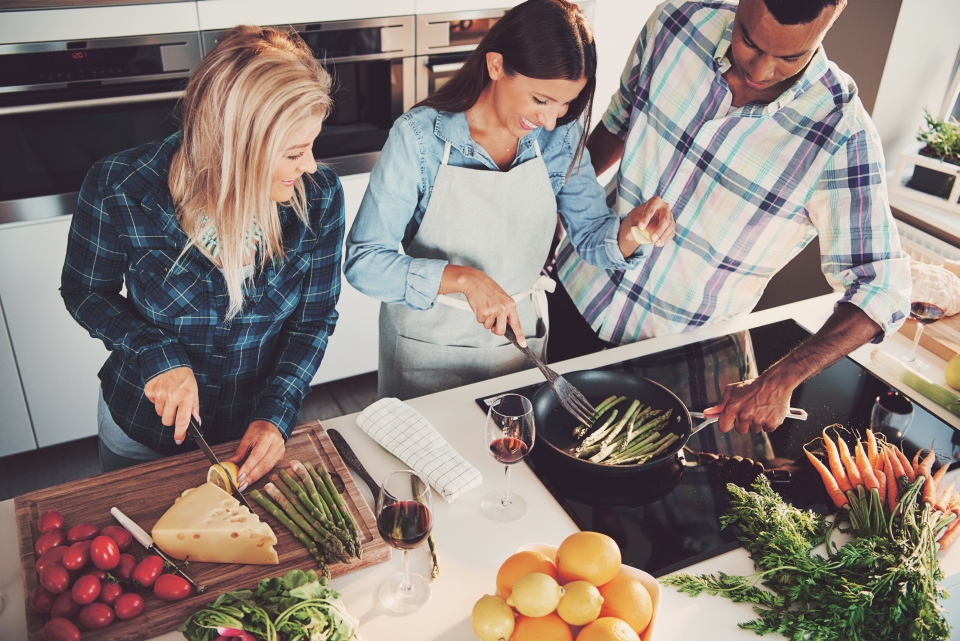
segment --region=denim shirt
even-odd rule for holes
[[[440,112],[430,107],[417,107],[404,114],[395,122],[371,176],[369,185],[347,239],[344,275],[351,284],[363,293],[387,303],[404,303],[414,310],[428,310],[435,304],[446,260],[414,258],[399,252],[400,246],[406,249],[415,236],[424,218],[447,142],[452,145],[448,165],[499,172],[498,166],[481,146],[473,142],[465,113]],[[643,247],[625,260],[618,245],[620,218],[606,205],[604,191],[598,182],[585,149],[579,166],[567,175],[583,131],[579,122],[575,121],[549,131],[540,126],[520,140],[512,168],[535,158],[534,140],[538,142],[564,227],[574,246],[587,262],[604,269],[622,270],[639,266],[645,257]]]

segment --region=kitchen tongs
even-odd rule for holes
[[[544,375],[551,389],[556,396],[561,406],[580,422],[589,427],[595,420],[596,410],[583,394],[565,379],[550,368],[528,348],[520,346],[512,329],[508,324],[505,333],[505,337],[530,359]]]

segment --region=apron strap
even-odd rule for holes
[[[442,161],[442,165],[447,165],[451,149],[451,145],[450,141],[445,143],[444,153]]]
[[[541,151],[538,142],[539,141],[534,139],[533,144],[536,154],[537,157],[542,157],[541,155]]]
[[[549,330],[549,316],[546,292],[554,293],[557,283],[548,276],[541,275],[529,290],[511,296],[517,303],[530,296],[536,316],[544,323],[545,330]],[[465,300],[442,294],[437,296],[437,302],[454,308],[466,311],[473,311],[470,306]]]

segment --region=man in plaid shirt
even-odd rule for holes
[[[603,271],[582,261],[566,240],[558,247],[557,274],[563,288],[550,300],[554,323],[552,345],[584,344],[594,349],[687,330],[751,311],[772,276],[818,235],[822,270],[831,285],[846,292],[821,331],[757,378],[728,388],[721,406],[720,430],[769,431],[781,425],[795,387],[864,343],[896,331],[909,310],[909,260],[902,251],[888,203],[880,139],[859,98],[853,80],[827,59],[820,41],[846,5],[846,0],[717,0],[699,2],[667,2],[655,11],[641,33],[602,123],[587,143],[598,175],[620,159],[612,206],[621,214],[639,205],[673,212],[677,228],[676,241],[658,249],[649,244],[642,266],[631,270]],[[573,356],[552,351],[551,358]]]

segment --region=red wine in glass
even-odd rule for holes
[[[527,444],[520,439],[511,437],[505,437],[494,440],[490,445],[490,449],[495,459],[500,462],[508,465],[516,463],[522,460],[527,453],[529,448]]]
[[[414,549],[422,543],[430,533],[432,528],[432,522],[429,510],[425,505],[416,501],[401,501],[384,506],[377,518],[377,523],[379,532],[385,541],[394,548],[402,550]]]
[[[911,318],[924,325],[932,323],[940,319],[944,314],[944,310],[937,306],[929,303],[921,302],[911,302],[910,313]]]

